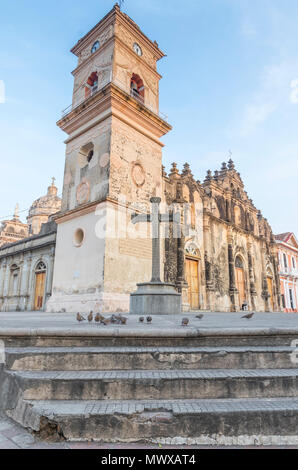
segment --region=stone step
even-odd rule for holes
[[[8,414],[17,422],[36,431],[42,438],[63,436],[68,440],[88,440],[110,442],[147,440],[164,444],[176,444],[267,445],[298,445],[298,398],[255,398],[253,399],[183,399],[179,400],[99,401],[21,401],[16,409]]]
[[[176,329],[163,330],[144,325],[145,327],[132,330],[127,327],[120,328],[98,327],[73,330],[69,329],[62,330],[58,328],[50,330],[40,328],[16,331],[0,329],[0,340],[4,341],[6,348],[13,347],[134,347],[218,347],[245,346],[285,346],[290,347],[293,341],[297,340],[298,330],[266,328],[253,328],[245,330],[226,328],[220,329],[180,327]]]
[[[291,360],[291,354],[295,348],[284,346],[243,346],[221,347],[187,347],[182,347],[46,347],[6,348],[6,368],[12,370],[47,370],[51,371],[90,370],[126,370],[145,369],[149,370],[156,369],[160,370],[169,369],[243,369],[297,368],[297,364]]]
[[[10,379],[23,393],[23,399],[30,399],[85,400],[162,399],[224,398],[241,398],[294,397],[298,396],[298,369],[266,369],[244,370],[232,369],[228,370],[214,369],[200,370],[158,370],[146,371],[142,370],[128,371],[29,371],[5,372]]]

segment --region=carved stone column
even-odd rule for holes
[[[32,308],[33,306],[34,297],[34,293],[33,291],[30,296],[30,287],[31,270],[32,258],[32,254],[33,253],[29,252],[27,260],[27,266],[26,273],[27,271],[26,288],[25,306],[25,310],[28,310],[29,302],[30,304],[30,298],[32,294],[33,301],[32,302]]]
[[[211,257],[211,237],[210,222],[208,214],[205,213],[203,217],[203,222],[204,244],[204,249],[205,247],[204,256],[205,273],[206,285],[206,310],[213,310],[213,304],[212,300],[214,289],[213,277]]]
[[[252,244],[249,240],[247,244],[248,258],[249,278],[250,286],[251,306],[253,310],[256,310],[256,305],[255,298],[257,294],[255,286],[254,278],[254,274],[252,256],[252,251],[251,253],[252,245]]]
[[[16,310],[19,311],[21,310],[21,291],[23,276],[24,263],[23,259],[18,263],[19,267],[19,275],[17,293],[17,303]]]
[[[264,239],[262,242],[261,249],[262,269],[262,297],[264,301],[264,308],[266,312],[270,312],[269,301],[269,293],[267,279],[266,270],[265,255],[266,247]]]
[[[233,238],[231,230],[229,230],[228,235],[228,252],[229,274],[229,291],[231,302],[231,311],[236,311],[236,302],[235,295],[237,291],[235,283],[235,268],[234,263],[233,242]]]
[[[281,311],[281,300],[280,285],[280,281],[278,269],[278,262],[279,264],[278,257],[278,252],[276,249],[276,251],[272,256],[272,262],[274,270],[274,275],[276,290],[276,295],[274,300],[274,304],[277,310]],[[273,247],[273,251],[274,249],[276,247]]]

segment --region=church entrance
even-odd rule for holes
[[[268,300],[270,310],[274,311],[273,300],[273,284],[272,279],[271,277],[267,277],[267,280],[268,292],[270,296]]]
[[[238,291],[239,295],[239,303],[240,309],[245,301],[247,301],[246,296],[245,277],[242,259],[238,256],[236,259],[235,264],[235,269],[236,287]]]
[[[186,258],[186,278],[188,285],[188,302],[191,309],[195,310],[199,309],[199,275],[198,277],[199,271],[199,264],[197,260],[190,259]]]
[[[36,270],[35,271],[35,292],[34,305],[34,309],[35,311],[42,310],[44,302],[45,285],[46,277],[46,267],[44,263],[40,262],[37,266]]]

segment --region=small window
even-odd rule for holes
[[[96,41],[93,45],[91,51],[92,54],[98,50],[100,46],[100,45],[99,41]]]
[[[35,271],[42,272],[46,271],[46,266],[44,262],[42,261],[41,261],[37,264],[36,269]]]
[[[242,268],[243,270],[243,262],[242,260],[238,255],[235,262],[235,267],[238,268]]]
[[[138,56],[142,56],[143,52],[142,53],[142,49],[139,44],[135,43],[134,44],[133,48],[135,52]]]
[[[283,293],[281,296],[282,303],[282,307],[285,308],[286,308],[285,300],[285,296]]]
[[[293,269],[296,269],[295,260],[293,256],[292,258],[292,265]]]
[[[284,267],[287,268],[288,266],[287,262],[287,258],[285,254],[283,253]]]
[[[74,244],[76,247],[80,247],[83,243],[85,236],[83,229],[80,228],[75,231],[73,242],[74,240]]]

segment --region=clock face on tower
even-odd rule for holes
[[[138,56],[142,56],[142,50],[140,46],[136,43],[135,42],[133,48],[136,53]]]

